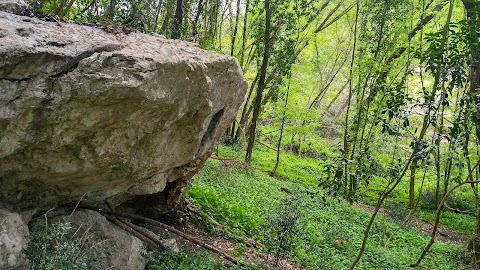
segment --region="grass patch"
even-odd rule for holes
[[[282,152],[279,166],[276,172],[276,175],[281,178],[287,179],[294,182],[300,183],[307,188],[316,188],[318,185],[319,172],[323,171],[323,160],[307,157],[298,157],[295,153],[289,152]],[[276,159],[276,151],[260,145],[260,146],[257,145],[252,156],[252,166],[263,171],[269,172],[273,169]],[[236,144],[231,147],[229,146],[220,145],[218,149],[219,155],[229,158],[238,158],[241,160],[244,158],[237,153],[243,153],[242,148],[240,144]]]

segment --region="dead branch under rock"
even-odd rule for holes
[[[214,154],[213,153],[210,157],[211,159],[223,161],[236,161],[235,159],[231,158],[226,158],[220,157]]]
[[[123,218],[112,215],[104,215],[108,220],[126,231],[130,233],[142,241],[148,244],[153,246],[157,246],[163,248],[167,247],[158,239],[154,233],[142,227],[135,225],[131,223],[127,220]],[[105,200],[106,205],[113,211],[114,209],[113,205],[107,200]]]
[[[233,162],[236,160],[228,158],[223,158],[213,154],[208,158],[215,160],[218,160],[224,164],[225,166],[229,166],[231,162]]]
[[[81,204],[77,207],[79,208],[96,211],[103,215],[112,215],[118,217],[128,218],[129,219],[141,221],[166,230],[175,234],[193,243],[219,255],[223,257],[234,264],[238,264],[238,262],[235,258],[211,245],[204,243],[194,237],[161,222],[148,218],[132,214],[127,214],[105,209],[100,209],[92,206]]]
[[[126,224],[122,221],[121,221],[114,216],[106,215],[106,219],[124,230],[129,233],[133,235],[139,239],[143,242],[147,243],[149,245],[154,246],[158,246],[164,248],[166,247],[159,241],[158,242],[151,238],[144,235],[136,230],[130,226],[132,224]]]

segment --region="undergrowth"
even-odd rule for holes
[[[47,225],[46,222],[40,220],[33,223],[30,235],[30,241],[25,253],[30,262],[29,269],[36,270],[55,270],[59,269],[66,270],[74,269],[85,270],[93,269],[90,263],[90,255],[82,242],[74,239],[70,236],[75,230],[69,222],[61,222]]]
[[[149,266],[149,269],[160,270],[187,270],[194,269],[209,270],[226,269],[223,265],[210,254],[206,252],[196,252],[187,249],[183,249],[179,252],[175,252],[170,250],[150,249],[146,252],[145,257]]]
[[[184,248],[177,252],[170,250],[164,250],[156,248],[149,248],[146,252],[145,257],[148,269],[155,270],[213,270],[236,269],[247,270],[262,269],[267,270],[271,268],[259,262],[259,264],[254,266],[223,264],[220,259],[215,257],[210,253],[189,248]]]
[[[204,211],[221,223],[236,232],[258,240],[267,245],[265,250],[274,250],[275,246],[266,241],[263,228],[267,225],[265,219],[273,208],[291,195],[281,190],[302,190],[305,195],[300,211],[306,214],[302,217],[304,221],[303,234],[294,237],[286,256],[292,261],[302,265],[308,269],[346,269],[353,260],[358,251],[370,214],[364,210],[353,207],[344,202],[319,193],[312,192],[313,181],[308,179],[295,179],[291,181],[273,178],[264,172],[238,165],[228,166],[210,159],[203,170],[196,176],[192,187],[187,196]],[[429,237],[414,230],[399,225],[391,218],[379,217],[373,227],[364,256],[360,264],[356,269],[411,269],[409,265],[415,262],[421,251],[429,241]],[[425,259],[424,264],[435,269],[459,269],[465,265],[464,256],[466,252],[462,247],[447,243],[436,243]],[[257,151],[254,160],[261,160],[262,151]],[[287,175],[296,173],[287,169],[283,172]],[[230,150],[223,146],[222,152],[228,154]],[[255,162],[254,166],[269,167]]]

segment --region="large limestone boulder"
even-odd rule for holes
[[[189,186],[191,177],[200,169],[215,143],[233,119],[244,97],[246,82],[235,59],[199,49],[196,45],[137,33],[121,27],[109,27],[108,30],[69,23],[47,22],[31,18],[0,12],[0,208],[24,214],[24,219],[30,213],[62,204],[82,200],[99,203],[107,199],[115,206],[125,203],[153,206],[161,213],[170,209]]]

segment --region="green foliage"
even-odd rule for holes
[[[441,215],[441,225],[454,230],[458,232],[468,236],[473,234],[475,232],[471,229],[476,227],[476,221],[475,217],[468,215],[463,215],[457,214],[447,211],[443,211]],[[422,218],[431,222],[435,222],[435,213],[431,211],[424,211],[419,211],[418,215]]]
[[[30,269],[41,270],[55,270],[59,269],[66,270],[81,269],[88,270],[92,268],[89,263],[90,259],[90,255],[86,252],[84,244],[71,236],[74,231],[70,223],[67,222],[50,224],[48,226],[42,221],[38,221],[33,224],[30,236],[30,241],[25,253],[30,262]]]
[[[212,161],[208,161],[207,165],[196,177],[192,188],[187,195],[193,201],[201,206],[202,210],[211,214],[216,220],[220,221],[234,231],[243,234],[259,234],[260,230],[260,225],[264,223],[264,216],[266,216],[270,204],[282,199],[285,195],[280,190],[281,184],[274,181],[265,174],[251,169],[239,167],[237,168],[227,168],[220,164]],[[272,188],[272,197],[265,197],[264,190]],[[286,186],[291,189],[291,184]]]
[[[305,191],[302,180],[293,182],[278,180],[270,177],[266,174],[255,170],[241,167],[229,167],[215,161],[209,161],[206,166],[196,178],[188,196],[206,212],[228,227],[243,228],[237,232],[258,240],[263,238],[265,231],[259,228],[266,226],[269,213],[289,195],[281,191],[282,186],[290,190],[301,189],[304,194],[302,203],[297,205],[297,212],[302,213],[300,226],[302,233],[291,238],[290,250],[285,253],[288,259],[301,264],[308,269],[347,269],[360,245],[364,229],[371,214],[363,210],[353,207],[346,203],[320,194],[314,195]],[[415,261],[420,251],[428,241],[428,237],[414,230],[400,226],[391,218],[378,218],[375,224],[368,244],[366,253],[357,269],[410,269],[409,265]],[[437,243],[426,259],[425,264],[435,269],[456,269],[464,264],[461,257],[464,251],[460,247],[451,244]],[[233,155],[236,150],[221,145],[221,152]],[[266,250],[275,250],[279,243],[265,242]],[[397,206],[393,202],[389,206],[393,214]],[[282,213],[275,220],[282,220]],[[291,220],[286,213],[284,220]],[[390,242],[386,240],[392,235]],[[304,158],[303,163],[309,163]],[[242,208],[241,212],[237,207]]]
[[[145,256],[149,269],[160,270],[188,270],[192,269],[207,270],[214,270],[227,269],[219,261],[212,257],[212,255],[206,252],[192,251],[193,250],[183,249],[179,252],[175,252],[170,250],[161,250],[152,248],[147,251]]]
[[[322,171],[323,167],[323,161],[314,158],[306,157],[302,158],[291,152],[283,152],[281,155],[280,165],[276,172],[277,176],[294,182],[301,183],[308,188],[315,188],[318,184],[318,172]],[[264,171],[271,171],[274,166],[276,156],[275,155],[275,151],[266,147],[260,146],[256,146],[256,150],[253,154],[252,159],[252,165]],[[223,156],[239,158],[238,153],[242,148],[240,144],[236,144],[231,148],[221,145],[219,147],[219,154]],[[328,148],[322,144],[320,142],[314,146],[321,150],[324,156],[333,155]]]
[[[295,191],[272,209],[266,219],[264,232],[267,245],[267,251],[275,256],[275,266],[277,266],[280,259],[294,250],[294,245],[296,238],[302,238],[304,230],[304,224],[302,224],[302,217],[304,214],[301,210],[301,204],[303,199],[301,194]]]

